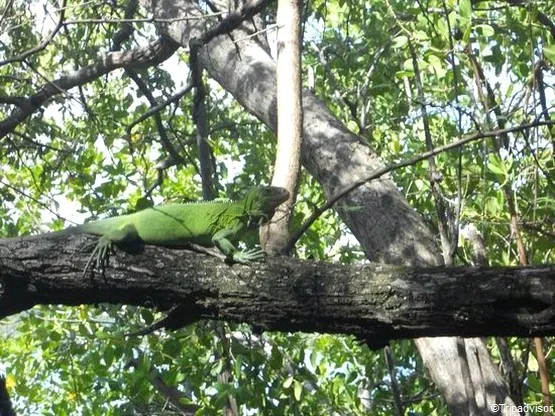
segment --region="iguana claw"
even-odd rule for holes
[[[104,269],[108,261],[109,255],[112,250],[112,241],[105,236],[101,236],[99,239],[88,260],[83,271],[83,277],[85,277],[87,271],[93,262],[94,260],[96,268],[100,269]]]
[[[247,264],[254,261],[258,261],[263,260],[266,254],[263,250],[257,249],[251,249],[249,250],[237,252],[233,254],[233,261],[238,263]]]

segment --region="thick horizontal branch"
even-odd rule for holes
[[[185,250],[146,246],[139,255],[116,250],[105,273],[81,275],[95,237],[84,235],[70,236],[60,232],[34,237],[0,240],[0,318],[19,312],[38,304],[67,304],[125,303],[166,309],[177,302],[187,305],[187,320],[216,319],[248,323],[264,330],[340,333],[351,334],[380,346],[392,339],[432,336],[512,336],[555,335],[555,266],[543,266],[520,268],[406,268],[371,264],[350,266],[285,258],[273,259],[250,266],[225,264],[220,260]]]

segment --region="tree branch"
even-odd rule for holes
[[[192,320],[215,319],[248,323],[263,330],[319,332],[351,334],[368,341],[376,348],[393,339],[427,336],[506,336],[555,335],[555,265],[513,268],[442,268],[406,268],[371,264],[350,266],[296,260],[282,257],[251,266],[235,265],[231,266],[216,259],[182,250],[147,246],[142,254],[130,254],[120,250],[111,258],[106,274],[81,275],[89,253],[79,250],[82,246],[95,240],[93,236],[52,233],[34,237],[0,240],[0,318],[23,311],[37,304],[70,304],[123,303],[167,309],[171,304],[182,303],[188,306],[187,313]]]
[[[168,385],[158,373],[155,368],[151,368],[146,377],[155,389],[183,416],[193,416],[200,406],[193,404],[186,404],[182,403],[181,399],[187,396],[174,387]],[[136,368],[140,368],[140,360],[134,357],[127,365]]]

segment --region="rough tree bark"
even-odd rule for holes
[[[26,309],[36,304],[66,304],[125,303],[165,309],[177,303],[184,305],[181,311],[190,321],[209,318],[248,323],[265,330],[341,333],[354,335],[374,347],[384,346],[391,339],[446,335],[480,336],[493,335],[555,335],[555,267],[544,266],[521,268],[490,268],[484,267],[454,268],[436,267],[428,268],[392,266],[372,264],[348,266],[280,257],[255,266],[229,265],[216,258],[184,250],[146,246],[143,253],[129,253],[119,250],[111,258],[106,271],[83,275],[82,270],[90,254],[81,248],[88,246],[91,251],[97,236],[52,233],[35,237],[0,240],[0,318]]]
[[[371,260],[391,264],[416,265],[439,265],[441,261],[434,236],[424,224],[422,219],[409,205],[392,181],[383,178],[359,188],[344,198],[337,208],[338,213],[356,237]],[[381,166],[381,162],[365,143],[352,133],[312,94],[305,92],[303,96],[304,127],[303,132],[303,165],[323,186],[325,193],[329,196],[344,188],[357,178],[365,177],[371,171]],[[220,36],[214,39],[203,49],[201,57],[208,72],[249,111],[276,132],[276,94],[275,63],[253,33],[239,29],[233,32],[233,39],[242,39],[234,43],[229,36]],[[494,403],[513,404],[499,371],[488,356],[485,343],[478,339],[466,344],[466,355],[481,358],[469,361],[470,375],[461,367],[457,358],[461,351],[456,339],[439,338],[429,339],[416,339],[417,347],[433,379],[445,398],[451,412],[456,415],[467,415],[475,413],[469,400],[473,394],[479,407],[478,414],[489,414],[489,406]],[[150,4],[144,1],[157,18],[174,19],[177,11],[189,15],[199,16],[203,13],[194,2],[186,0],[171,0]],[[205,29],[205,22],[180,21],[165,25],[161,30],[175,41],[187,46],[189,38],[200,36]],[[472,391],[468,391],[468,376],[472,379]],[[341,207],[357,207],[360,209],[345,209]]]

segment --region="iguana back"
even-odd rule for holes
[[[161,245],[182,245],[186,243],[194,243],[204,245],[212,245],[211,239],[217,231],[235,226],[239,223],[246,223],[247,216],[244,207],[244,201],[225,202],[219,201],[181,204],[165,204],[145,209],[135,213],[91,222],[78,226],[79,231],[97,235],[105,235],[117,228],[130,225],[134,227],[141,241],[146,244]]]
[[[85,271],[94,256],[97,264],[103,263],[113,244],[122,244],[135,241],[147,244],[166,246],[180,246],[192,243],[207,246],[215,246],[224,254],[235,261],[244,263],[261,258],[263,254],[261,250],[238,251],[235,244],[249,228],[257,227],[271,219],[277,206],[287,200],[289,193],[284,188],[267,186],[252,189],[243,200],[231,202],[216,201],[180,204],[167,204],[145,209],[135,213],[91,222],[67,229],[71,232],[79,232],[102,235],[87,264]]]

